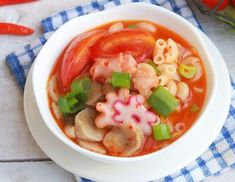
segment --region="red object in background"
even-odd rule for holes
[[[1,23],[0,21],[0,34],[4,34],[21,35],[28,35],[33,33],[34,31],[34,30],[28,27],[22,26],[23,25],[18,25],[10,23]],[[0,0],[0,6],[16,4],[25,3],[34,2],[38,0]]]
[[[221,1],[222,0],[202,0],[203,4],[204,4],[211,9],[214,9],[220,2],[221,4],[217,9],[217,11],[224,10],[222,9],[226,8],[229,3],[229,0],[223,0],[222,4]]]
[[[235,9],[235,0],[231,0],[231,3]]]
[[[25,3],[34,2],[38,0],[0,0],[0,6],[8,5],[17,4]]]
[[[28,27],[22,26],[23,25],[18,25],[10,23],[0,23],[0,34],[6,34],[21,35],[28,35],[33,33],[34,31],[34,30]]]

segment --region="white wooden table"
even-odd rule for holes
[[[15,82],[13,76],[9,71],[5,63],[5,57],[9,52],[14,51],[38,37],[42,32],[40,25],[40,20],[64,8],[72,7],[82,1],[80,0],[42,0],[36,3],[4,7],[0,7],[0,21],[9,21],[24,24],[35,28],[36,32],[31,36],[26,37],[0,36],[0,181],[15,181],[19,182],[32,181],[55,181],[60,182],[69,181],[75,181],[73,175],[58,166],[47,157],[36,144],[30,133],[25,120],[23,109],[22,95]],[[223,54],[231,74],[235,79],[235,33],[231,33],[228,26],[212,18],[202,15],[193,7],[197,17],[201,23],[207,34],[211,38],[222,53]],[[219,177],[207,179],[207,181],[215,181],[219,182],[226,181],[231,182],[235,180],[235,171],[231,171],[224,174]]]

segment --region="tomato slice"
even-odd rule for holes
[[[78,36],[74,39],[72,41],[67,48],[62,59],[61,65],[60,66],[58,78],[59,78],[59,84],[63,92],[68,91],[70,87],[70,85],[74,78],[75,78],[80,75],[89,63],[91,59],[91,52],[90,48],[99,38],[103,36],[106,32],[105,30],[96,30],[88,32],[82,34]]]
[[[151,55],[152,55],[153,47],[154,49],[155,40],[151,32],[141,29],[135,28],[137,29],[123,29],[119,31],[111,33],[105,35],[95,43],[95,44],[92,48],[93,53],[92,54],[93,58],[106,57],[111,57],[116,56],[120,53],[129,54],[131,55],[138,60],[143,59],[143,54],[145,58]]]
[[[211,9],[214,9],[217,5],[218,4],[220,3],[220,0],[204,0],[202,1],[203,3],[204,4]],[[217,10],[218,11],[222,10],[227,7],[227,6],[229,2],[229,0],[223,0],[223,1],[219,6]]]

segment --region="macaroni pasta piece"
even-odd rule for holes
[[[145,22],[139,22],[141,23],[137,23],[136,26],[147,30],[154,33],[155,31],[156,33],[156,29],[151,23]]]
[[[184,82],[179,82],[177,85],[177,92],[176,96],[182,100],[183,102],[189,95],[189,89],[188,85]]]
[[[153,60],[156,65],[159,65],[163,63],[164,61],[164,51],[166,47],[166,41],[163,39],[157,39],[157,42],[156,40],[155,45],[153,53]]]
[[[177,62],[178,60],[179,52],[176,42],[174,41],[170,38],[167,41],[166,49],[166,53],[164,55],[165,59],[165,63],[170,63]]]
[[[110,33],[118,31],[123,29],[124,27],[124,25],[120,22],[118,22],[110,26],[108,32],[110,32]]]
[[[168,76],[170,80],[171,79],[172,79],[177,72],[176,67],[175,65],[171,64],[162,64],[158,66],[159,71],[160,69],[161,74],[164,74]]]
[[[157,77],[158,81],[158,84],[162,86],[164,86],[168,83],[169,79],[170,78],[166,75],[163,74]]]
[[[173,63],[178,61],[179,54],[179,50],[177,45],[175,41],[174,41],[170,38],[166,41],[163,39],[158,39],[155,44],[153,55],[153,60],[156,65],[159,65],[163,63]]]
[[[170,93],[174,96],[177,94],[177,86],[175,82],[175,81],[172,80],[170,81],[166,84],[166,87]]]

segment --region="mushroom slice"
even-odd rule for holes
[[[56,94],[57,82],[57,76],[52,76],[50,80],[49,81],[48,86],[47,84],[48,89],[47,87],[48,90],[48,93],[52,100],[56,103],[57,103],[59,97],[57,93]]]
[[[110,83],[104,83],[102,87],[102,88],[104,95],[105,95],[110,92],[115,92],[115,90]]]
[[[95,118],[97,114],[96,110],[90,107],[87,107],[76,115],[75,120],[75,134],[77,137],[78,138],[87,141],[102,141],[106,132],[106,130],[104,129],[97,128],[95,124]]]
[[[70,138],[76,138],[74,130],[74,125],[68,124],[66,125],[65,126],[64,131],[67,137],[68,136]]]
[[[101,100],[104,96],[102,86],[101,84],[95,81],[93,81],[91,86],[91,90],[88,95],[88,99],[86,103],[86,104],[90,106],[95,107],[97,102]]]
[[[144,142],[144,137],[143,133],[139,128],[126,123],[125,123],[118,126],[113,127],[113,129],[108,133],[106,135],[103,141],[103,143],[107,149],[111,154],[111,155],[118,156],[129,156],[135,153],[140,150]]]
[[[103,147],[100,143],[92,142],[81,141],[83,140],[79,141],[78,143],[81,147],[94,152],[102,154],[106,154],[106,150],[105,147]]]
[[[52,107],[51,107],[54,114],[57,120],[61,119],[63,116],[61,111],[60,110],[58,105],[53,101],[52,103]]]

